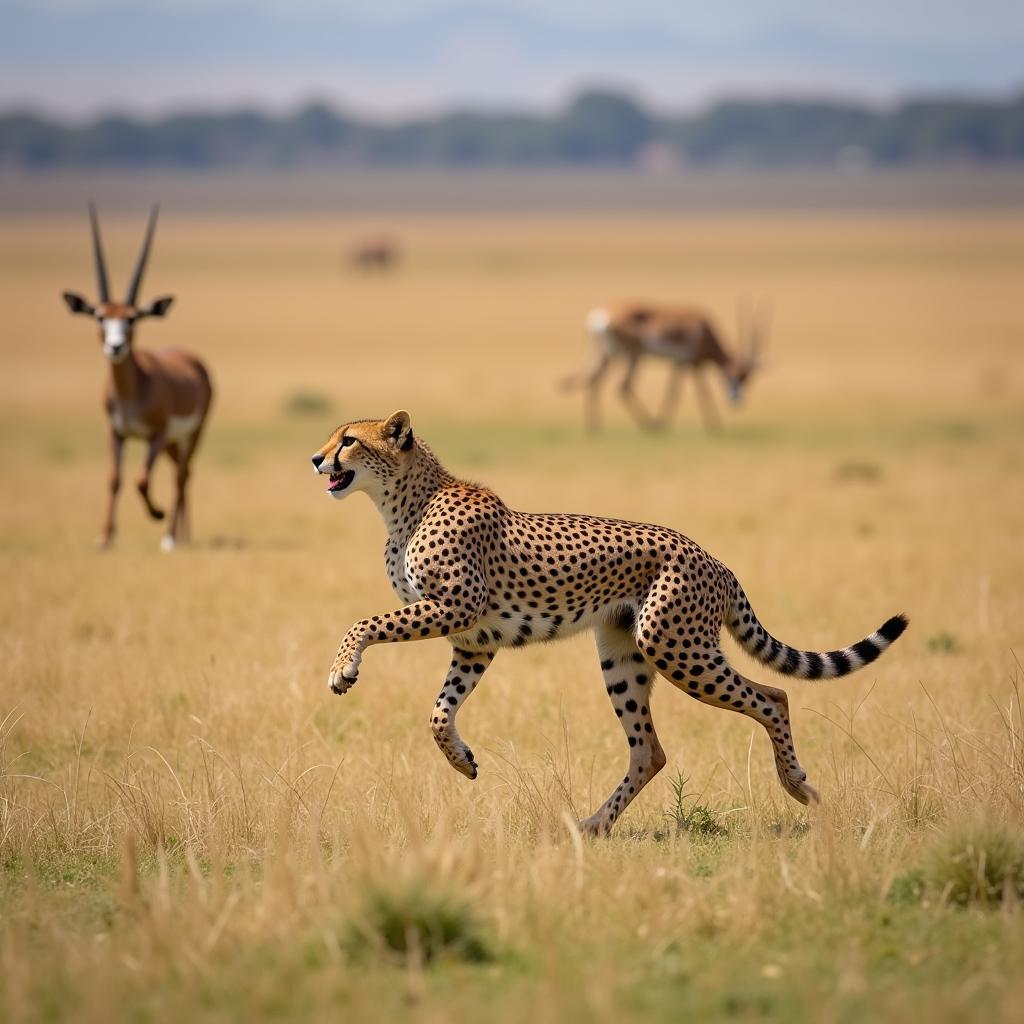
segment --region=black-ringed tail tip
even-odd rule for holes
[[[892,616],[874,633],[848,647],[826,652],[801,651],[777,640],[768,633],[757,619],[738,584],[738,593],[734,600],[732,612],[726,624],[728,630],[742,647],[757,660],[781,674],[811,680],[836,678],[847,675],[873,662],[901,636],[909,624],[909,620],[902,614]]]

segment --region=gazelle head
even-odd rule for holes
[[[728,397],[736,405],[742,401],[746,384],[756,370],[760,368],[764,344],[770,327],[771,315],[771,306],[766,302],[760,303],[755,311],[751,308],[749,300],[745,298],[737,306],[737,339],[739,352],[727,365],[725,372]]]
[[[143,244],[124,301],[118,302],[110,298],[108,279],[95,207],[90,202],[89,211],[99,302],[94,306],[75,292],[63,292],[63,299],[72,313],[89,315],[95,318],[100,327],[100,337],[105,355],[114,363],[123,362],[130,354],[135,322],[146,317],[163,317],[174,300],[172,296],[163,296],[142,307],[136,303],[148,257],[157,219],[158,208],[155,204],[151,211]]]

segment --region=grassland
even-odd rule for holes
[[[195,545],[168,558],[128,487],[115,551],[95,552],[107,469],[99,396],[104,370],[93,326],[64,314],[57,292],[91,284],[83,217],[9,219],[0,229],[4,314],[0,351],[0,1017],[6,1020],[536,1020],[1015,1021],[1024,995],[1024,919],[1018,906],[1024,788],[1019,654],[1024,647],[1024,379],[1022,375],[1024,214],[1009,212],[869,214],[435,218],[167,217],[154,252],[147,291],[180,296],[167,322],[142,325],[141,345],[185,344],[206,356],[220,385],[214,420],[195,472]],[[372,650],[351,695],[331,698],[324,681],[339,638],[352,620],[394,604],[381,567],[382,528],[365,500],[328,503],[306,460],[336,422],[404,407],[452,470],[486,481],[520,508],[575,509],[673,524],[733,566],[766,625],[789,642],[818,649],[858,639],[897,609],[910,613],[913,629],[881,663],[842,683],[788,685],[801,758],[824,803],[811,815],[779,791],[766,737],[661,685],[653,706],[670,761],[608,841],[580,843],[567,822],[596,808],[623,771],[624,748],[588,639],[501,655],[459,722],[482,767],[475,784],[452,772],[432,744],[426,720],[448,659],[442,642]],[[641,437],[616,408],[602,437],[584,435],[577,404],[554,385],[585,356],[581,314],[596,301],[618,295],[697,298],[729,328],[742,290],[773,297],[776,313],[768,365],[720,437],[700,431],[689,392],[677,429]],[[363,277],[342,269],[345,243],[371,228],[401,235],[408,259],[393,277]],[[140,224],[117,218],[107,228],[115,280],[127,274]],[[156,491],[168,499],[171,476],[163,466]],[[645,393],[657,397],[660,373],[650,369]]]

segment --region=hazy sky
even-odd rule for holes
[[[1004,95],[1024,87],[1024,0],[934,0],[928,3],[862,0],[843,5],[776,0],[689,3],[685,0],[454,0],[89,0],[0,0],[0,107],[28,106],[78,117],[109,110],[145,112],[246,103],[280,110],[315,96],[356,110],[387,114],[432,110],[447,105],[550,107],[584,83],[626,85],[641,98],[662,108],[686,108],[724,94],[775,93],[859,97],[884,102],[909,93],[967,92]]]

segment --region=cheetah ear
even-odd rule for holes
[[[390,445],[402,451],[409,451],[413,444],[413,432],[411,426],[409,413],[403,409],[392,414],[385,423],[382,429],[382,434]]]

